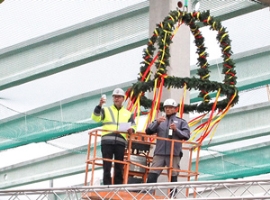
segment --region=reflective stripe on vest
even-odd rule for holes
[[[102,132],[102,136],[104,136],[111,133],[113,131],[117,131],[118,129],[119,123],[117,123],[112,109],[111,107],[106,107],[108,108],[104,108],[104,112],[105,116],[103,123],[103,127],[101,127],[105,130],[111,130],[109,131],[104,131]],[[126,140],[126,136],[127,137],[125,133],[120,133]],[[109,119],[107,118],[110,116],[109,120],[108,121],[107,123],[105,119],[105,118]],[[127,123],[130,117],[130,114],[129,117],[126,121]]]

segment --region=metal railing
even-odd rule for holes
[[[122,161],[111,159],[106,159],[98,156],[97,151],[97,146],[98,140],[101,136],[101,131],[107,132],[108,130],[97,129],[89,132],[89,139],[87,156],[86,161],[85,182],[85,186],[92,185],[94,180],[95,170],[97,166],[102,166],[102,161],[105,160],[111,162],[116,162],[124,164],[124,179],[123,183],[127,184],[130,176],[141,176],[145,184],[146,178],[148,173],[150,169],[154,169],[167,170],[166,176],[171,177],[172,172],[175,171],[179,172],[179,177],[186,178],[187,181],[191,180],[191,177],[194,177],[194,180],[197,180],[199,174],[198,170],[199,166],[199,162],[200,144],[193,142],[164,138],[153,135],[149,136],[142,132],[137,132],[134,134],[127,135],[128,139],[128,143],[125,155],[125,159]],[[150,146],[155,147],[157,140],[171,141],[170,158],[170,166],[162,167],[156,167],[154,168],[150,166],[152,161],[153,157],[150,153],[150,149],[142,155],[146,160],[146,165],[139,162],[132,160],[132,156],[140,157],[139,153],[134,153],[134,144],[138,145],[146,145]],[[174,146],[178,143],[182,143],[182,150],[186,152],[189,156],[188,162],[188,166],[186,170],[173,168],[172,164],[174,153]],[[192,155],[195,151],[196,155],[195,169],[192,171]],[[144,173],[138,172],[131,172],[131,166],[143,169]],[[91,175],[89,176],[89,172]]]
[[[270,179],[263,179],[261,180],[244,180],[222,181],[192,181],[172,183],[127,184],[119,185],[87,186],[77,187],[55,188],[20,190],[0,190],[0,199],[3,200],[7,199],[12,200],[37,199],[50,200],[54,199],[61,200],[92,199],[126,199],[139,199],[143,200],[156,199],[168,199],[172,198],[165,192],[169,189],[176,189],[175,198],[180,199],[193,199],[216,200],[243,200],[254,199],[252,200],[270,199]],[[190,192],[190,196],[186,196],[186,192],[187,188]],[[152,195],[152,190],[156,190],[156,195]],[[196,198],[192,195],[195,191]],[[102,193],[106,193],[105,197]]]

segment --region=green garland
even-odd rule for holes
[[[142,92],[153,91],[154,87],[154,80],[158,79],[167,74],[167,67],[171,64],[169,63],[170,53],[170,45],[172,42],[172,38],[176,23],[184,23],[191,28],[190,29],[195,39],[195,44],[197,48],[198,60],[197,66],[198,66],[197,74],[199,78],[192,77],[178,78],[180,77],[169,76],[165,78],[164,85],[165,89],[174,88],[180,89],[186,86],[188,90],[194,89],[200,91],[199,96],[202,100],[201,104],[188,105],[184,104],[184,112],[187,113],[195,111],[199,112],[203,112],[212,110],[213,103],[209,103],[211,99],[209,93],[221,90],[221,94],[226,96],[226,99],[217,102],[216,109],[223,110],[228,104],[231,98],[236,95],[230,104],[235,105],[238,101],[238,91],[236,87],[236,78],[235,64],[231,58],[232,53],[231,48],[231,42],[228,33],[218,20],[209,15],[209,11],[203,12],[197,12],[187,13],[179,10],[175,10],[170,12],[168,16],[158,25],[148,42],[147,47],[144,51],[143,56],[144,61],[141,63],[140,72],[137,83],[133,84],[129,91],[133,91],[133,96],[137,97]],[[196,22],[201,22],[205,25],[210,26],[210,29],[218,32],[216,39],[218,40],[221,49],[223,60],[223,67],[222,74],[224,74],[224,81],[221,83],[209,80],[210,76],[209,65],[207,61],[208,54],[204,45],[204,38],[202,35]],[[154,45],[157,41],[159,51],[157,60],[155,64],[157,71],[153,79],[145,79],[152,74],[149,68],[152,64],[153,60],[153,55],[156,49]],[[148,99],[143,95],[140,99],[140,104],[147,109],[151,108],[152,100]],[[163,103],[161,102],[160,108],[163,109]],[[128,92],[127,97],[132,93]]]

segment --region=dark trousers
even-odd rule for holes
[[[117,144],[102,144],[101,147],[102,157],[104,158],[113,159],[113,155],[114,157],[114,159],[117,160],[123,161],[124,157],[125,147],[121,145]],[[103,162],[103,183],[104,185],[108,185],[112,184],[111,178],[111,174],[112,162],[104,161]],[[115,161],[114,166],[114,184],[123,184],[123,164],[117,163]]]

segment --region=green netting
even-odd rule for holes
[[[20,120],[16,122],[11,122],[1,125],[0,144],[0,150],[3,150],[19,146],[24,145],[35,142],[39,142],[51,140],[68,135],[88,130],[101,126],[101,123],[77,123],[67,122],[55,121],[46,119],[29,117],[25,117],[25,121]]]
[[[211,157],[201,158],[199,164],[199,171],[202,176],[199,176],[199,180],[219,180],[231,178],[235,179],[240,178],[270,173],[270,161],[269,146],[265,145],[254,149],[249,149],[240,151],[228,152],[215,152],[219,154],[213,154],[213,151],[211,151],[212,155]],[[192,168],[195,169],[195,165],[194,162]]]
[[[100,126],[101,125],[90,121],[90,115],[100,95],[97,95],[60,105],[57,105],[50,108],[26,114],[18,114],[14,117],[0,121],[0,150],[8,149],[35,142],[42,142],[87,130]],[[242,149],[238,151],[232,152],[221,151],[216,155],[208,156],[204,158],[202,157],[199,164],[199,180],[218,180],[232,178],[238,178],[263,174],[270,173],[270,161],[269,146],[266,145],[246,150]],[[111,101],[109,92],[107,94],[108,102]],[[205,146],[203,150],[207,150],[207,146]],[[81,152],[75,152],[72,148],[72,152],[77,153]],[[195,167],[195,163],[193,163],[193,168]],[[99,148],[97,153],[100,153]],[[81,121],[88,121],[86,122],[79,122]]]
[[[90,120],[90,117],[93,110],[100,97],[100,95],[84,98],[64,104],[60,103],[50,107],[41,109],[38,111],[32,111],[32,113],[20,113],[13,110],[2,105],[0,108],[1,113],[6,113],[13,114],[13,116],[4,119],[0,121],[0,150],[8,149],[31,143],[38,142],[42,142],[55,139],[61,137],[72,134],[88,130],[101,126],[101,124]],[[108,94],[108,100],[110,100],[110,96]]]

